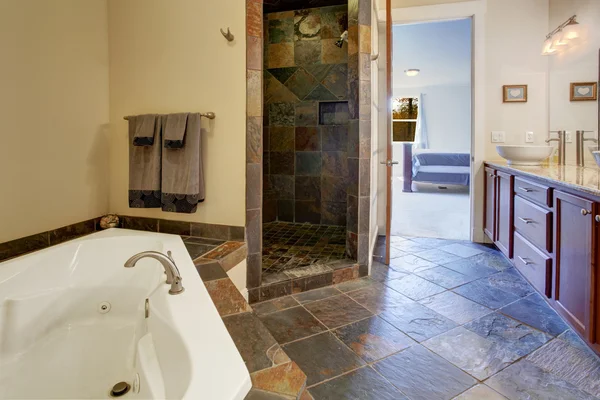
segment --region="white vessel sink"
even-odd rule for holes
[[[550,157],[555,148],[551,146],[516,145],[500,145],[496,147],[496,149],[499,155],[508,161],[508,165],[536,166],[541,165],[542,161]]]

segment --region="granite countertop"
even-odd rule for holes
[[[509,166],[506,161],[485,161],[485,164],[502,169],[514,171],[520,175],[529,176],[545,181],[551,184],[558,184],[565,187],[584,192],[600,197],[600,168],[595,165],[591,165],[584,167],[580,167],[572,165],[559,165],[554,163],[538,166]]]

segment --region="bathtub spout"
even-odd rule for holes
[[[139,260],[143,258],[152,258],[160,262],[163,267],[167,276],[166,283],[171,285],[171,288],[168,293],[173,295],[182,293],[184,289],[182,285],[182,278],[178,269],[169,250],[166,255],[162,253],[154,251],[145,251],[134,255],[126,261],[124,265],[127,268],[133,268]]]

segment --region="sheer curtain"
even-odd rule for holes
[[[413,147],[415,149],[425,149],[429,148],[424,108],[423,94],[421,92],[418,99],[418,113],[417,117],[416,126],[415,137]]]

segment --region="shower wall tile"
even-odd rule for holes
[[[310,223],[317,224],[321,223],[321,212],[320,201],[314,200],[295,200],[295,218],[296,222],[303,223]]]
[[[320,84],[304,99],[307,100],[313,100],[330,101],[337,100],[337,96],[336,96],[324,86]]]
[[[296,152],[295,155],[296,164],[295,175],[298,176],[319,176],[321,173],[321,165],[322,161],[321,152],[315,152]]]
[[[370,26],[372,21],[371,22],[371,17],[372,7],[371,0],[358,0],[358,24]]]
[[[269,13],[265,16],[267,20],[277,19],[281,19],[290,18],[293,20],[295,14],[294,11],[285,11],[281,12],[277,12]]]
[[[267,70],[269,74],[270,74],[277,79],[280,83],[285,84],[286,82],[298,69],[297,67],[293,66],[294,67],[279,68],[269,69]]]
[[[339,39],[339,35],[337,38],[325,39],[321,39],[321,63],[326,64],[335,64],[347,62],[348,58],[347,45],[348,44],[344,43],[341,49],[335,44]]]
[[[347,195],[347,177],[321,176],[321,197],[322,201],[335,202],[342,202],[346,201]]]
[[[349,57],[353,55],[358,53],[359,48],[358,39],[359,32],[358,25],[349,25],[348,30],[348,41],[347,45],[348,51],[348,55]]]
[[[366,158],[371,158],[371,124],[369,120],[360,120],[359,123],[359,158],[363,159]]]
[[[269,151],[274,152],[281,152],[294,151],[295,145],[295,130],[293,126],[285,127],[274,126],[269,129],[269,144],[270,146]]]
[[[348,157],[354,158],[358,158],[359,154],[359,121],[354,119],[349,121],[348,127],[348,131],[347,146]]]
[[[346,99],[348,90],[347,86],[348,66],[347,62],[342,64],[336,64],[328,73],[323,79],[322,82],[324,86],[340,99]]]
[[[296,63],[294,64],[299,66],[317,63],[321,62],[321,40],[301,41],[295,41],[293,48],[293,61]]]
[[[247,120],[246,132],[247,148],[246,158],[248,162],[255,163],[261,163],[262,148],[261,121],[261,117],[248,117]]]
[[[296,176],[295,179],[295,200],[313,200],[321,198],[321,182],[320,177]]]
[[[371,79],[371,63],[370,54],[366,53],[359,53],[358,56],[358,66],[359,74],[358,79],[365,81]]]
[[[314,127],[295,127],[295,151],[321,151],[321,140],[319,130],[318,128],[313,126]]]
[[[270,179],[272,190],[275,194],[277,199],[288,199],[293,200],[295,197],[295,191],[294,187],[295,183],[293,175],[270,175]]]
[[[347,164],[347,153],[345,152],[332,151],[332,152],[327,151],[322,153],[322,176],[338,176],[345,177],[348,175]]]
[[[277,217],[277,200],[275,199],[264,199],[263,202],[263,223],[271,222],[276,221]]]
[[[260,37],[248,36],[247,38],[246,59],[248,69],[253,69],[260,70],[262,66],[263,58],[262,54],[263,48],[263,41]]]
[[[246,199],[247,209],[259,209],[261,205],[262,197],[262,173],[260,164],[247,163],[246,172],[246,182],[248,189],[246,195]]]
[[[247,35],[248,36],[262,37],[263,21],[263,17],[262,2],[256,1],[247,1],[246,19]]]
[[[174,234],[176,235],[191,236],[191,223],[183,221],[167,220],[160,219],[158,222],[158,229],[160,233]],[[193,236],[199,236],[198,234]]]
[[[359,196],[370,196],[370,159],[359,159]]]
[[[294,152],[270,152],[270,173],[274,175],[294,175]]]
[[[361,53],[371,54],[371,29],[370,25],[359,24],[358,27],[359,32],[358,34],[359,42],[358,51]]]
[[[319,121],[321,125],[346,125],[349,121],[348,106],[348,102],[324,102],[320,103],[319,114]]]
[[[294,200],[278,200],[277,205],[277,217],[279,221],[294,222]]]
[[[299,68],[287,81],[285,85],[290,91],[296,95],[298,99],[304,99],[318,84],[317,80],[303,68]]]
[[[340,6],[321,7],[321,39],[334,39],[338,40],[343,32],[347,30],[348,20],[347,7],[344,5]]]
[[[320,8],[312,8],[308,9],[296,10],[294,18],[294,41],[313,41],[320,40],[321,36],[321,12]]]
[[[343,226],[347,224],[346,218],[347,208],[347,204],[340,202],[328,202],[326,201],[321,203],[321,223],[327,225],[332,225]]]
[[[351,195],[347,195],[347,230],[351,232],[358,233],[358,197]]]
[[[247,116],[252,117],[258,117],[262,116],[262,104],[263,100],[262,95],[262,71],[252,70],[247,70]]]
[[[318,82],[322,81],[326,76],[334,65],[330,64],[323,64],[317,63],[319,64],[314,64],[305,66],[304,68],[311,74],[315,77]]]
[[[269,69],[274,68],[291,67],[295,65],[295,51],[294,44],[285,42],[283,43],[269,44],[267,48],[268,55],[267,66]]]
[[[293,103],[274,103],[269,105],[269,127],[278,126],[294,126],[295,118],[295,107]]]
[[[342,151],[347,152],[348,132],[348,125],[328,125],[326,126],[322,126],[318,129],[320,129],[322,144],[322,151]]]
[[[359,0],[348,0],[348,24],[351,25],[357,25],[358,23],[359,9]]]
[[[347,190],[350,195],[358,196],[359,171],[359,158],[351,158],[349,157],[347,161],[348,169],[348,185]]]
[[[273,19],[268,20],[268,42],[271,44],[276,44],[284,42],[293,42],[294,27],[293,16],[287,18]]]
[[[316,126],[318,123],[318,111],[319,105],[316,101],[307,102],[297,103],[295,106],[295,126]]]

